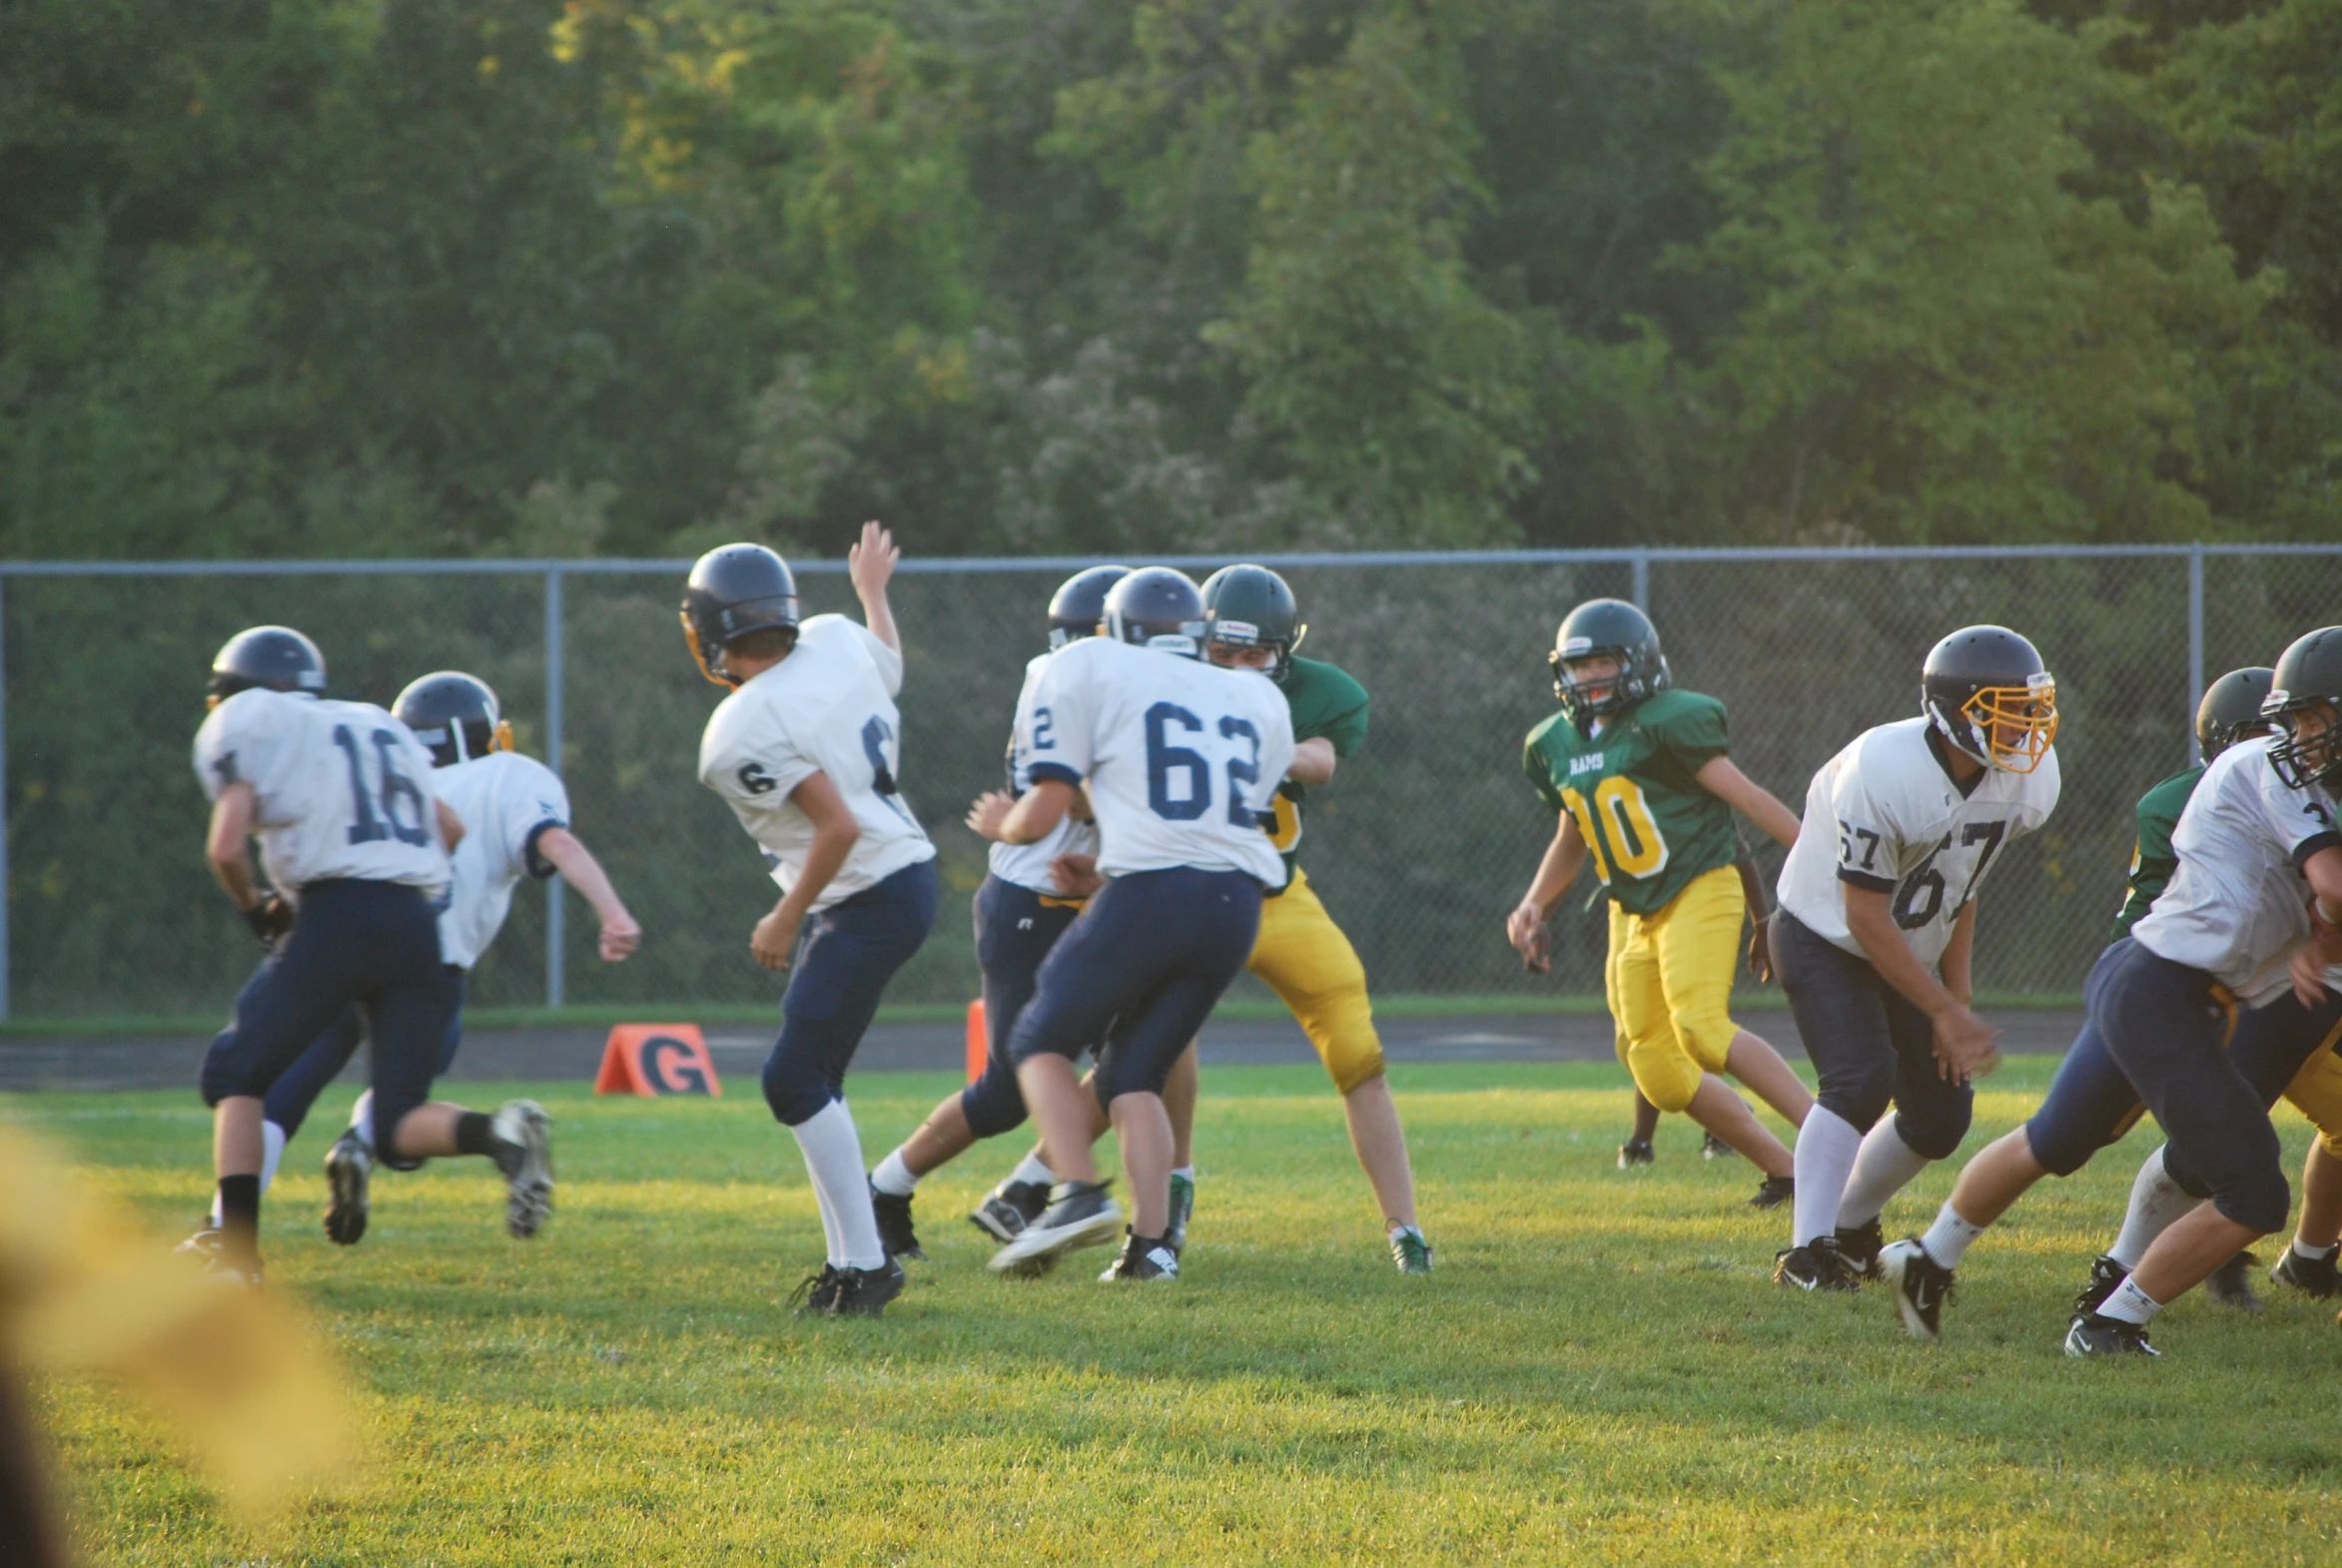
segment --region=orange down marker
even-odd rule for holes
[[[653,1097],[683,1094],[723,1095],[720,1083],[698,1026],[690,1024],[617,1025],[610,1033],[595,1083],[595,1094]]]

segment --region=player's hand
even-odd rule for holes
[[[1056,857],[1049,863],[1053,883],[1064,896],[1076,898],[1088,898],[1104,887],[1105,879],[1098,873],[1096,855],[1082,853],[1066,853]]]
[[[292,930],[296,920],[295,908],[276,891],[262,893],[258,902],[242,914],[263,948],[273,952],[281,939]]]
[[[1770,983],[1775,978],[1769,943],[1769,921],[1761,917],[1753,922],[1748,951],[1748,965],[1750,974],[1760,983]]]
[[[1933,1049],[1938,1060],[1940,1076],[1954,1084],[1964,1084],[1973,1078],[1987,1075],[1999,1065],[1996,1044],[2000,1031],[1962,1005],[1934,1018]]]
[[[610,963],[621,962],[632,954],[639,945],[642,930],[628,913],[621,911],[602,922],[599,933],[599,955],[602,961]]]
[[[751,954],[760,966],[772,971],[786,971],[790,966],[794,944],[801,917],[793,917],[783,908],[777,908],[757,923],[751,935]]]
[[[1002,826],[1015,804],[1015,798],[1004,791],[989,791],[977,798],[965,820],[968,827],[982,838],[997,842],[1002,841]]]
[[[2288,966],[2294,996],[2305,1009],[2315,1009],[2324,1003],[2326,996],[2325,973],[2329,959],[2321,941],[2314,939],[2296,949],[2290,956]]]
[[[1542,910],[1534,903],[1525,900],[1511,912],[1506,923],[1508,940],[1522,956],[1525,968],[1536,973],[1547,973],[1550,968],[1550,948],[1551,934]]]
[[[900,560],[902,552],[892,539],[891,531],[873,519],[863,525],[859,541],[849,548],[848,562],[850,579],[858,595],[864,597],[884,592]]]

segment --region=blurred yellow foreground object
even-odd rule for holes
[[[307,1323],[283,1299],[205,1271],[203,1258],[173,1251],[141,1229],[123,1205],[91,1189],[58,1154],[17,1129],[0,1123],[0,1378],[17,1368],[100,1373],[116,1379],[152,1403],[184,1439],[191,1456],[222,1488],[231,1507],[251,1519],[275,1513],[342,1469],[355,1453],[355,1429],[333,1365]]]

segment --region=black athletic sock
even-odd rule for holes
[[[253,1175],[219,1176],[218,1189],[223,1232],[247,1247],[257,1246],[258,1217],[261,1195],[260,1176]]]
[[[494,1132],[492,1115],[466,1111],[459,1115],[454,1133],[458,1154],[485,1157],[494,1161],[502,1173],[509,1176],[516,1168],[520,1157],[520,1150]]]

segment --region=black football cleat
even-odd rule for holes
[[[1163,1241],[1174,1257],[1181,1255],[1185,1244],[1187,1227],[1193,1211],[1195,1190],[1193,1180],[1173,1173],[1169,1181],[1169,1219]]]
[[[1860,1288],[1860,1279],[1840,1254],[1834,1237],[1819,1237],[1812,1241],[1777,1253],[1774,1277],[1776,1283],[1808,1291],[1852,1292]]]
[[[1707,1133],[1705,1138],[1701,1153],[1704,1160],[1714,1160],[1739,1158],[1738,1152],[1713,1133]]]
[[[2078,1318],[2095,1314],[2128,1274],[2128,1268],[2109,1256],[2103,1254],[2092,1260],[2090,1278],[2075,1299],[2073,1315]]]
[[[988,1266],[997,1273],[1021,1275],[1045,1259],[1053,1260],[1077,1248],[1111,1243],[1115,1232],[1123,1228],[1124,1212],[1107,1191],[1107,1182],[1061,1181],[1053,1188],[1051,1206],[989,1260]]]
[[[2152,1357],[2160,1355],[2149,1342],[2143,1325],[2106,1317],[2093,1311],[2074,1316],[2063,1343],[2064,1353],[2073,1358],[2104,1356],[2139,1355]]]
[[[1863,1279],[1882,1279],[1881,1255],[1885,1245],[1881,1220],[1875,1217],[1863,1225],[1851,1228],[1842,1226],[1837,1229],[1835,1236],[1841,1255],[1848,1265]]]
[[[925,1260],[927,1255],[919,1244],[913,1224],[912,1194],[897,1194],[882,1192],[873,1185],[870,1192],[875,1219],[883,1247],[890,1257]]]
[[[995,1239],[1005,1243],[1014,1240],[1023,1229],[1047,1209],[1050,1189],[1043,1183],[1009,1180],[995,1187],[969,1216],[970,1221]]]
[[[1954,1272],[1937,1263],[1917,1237],[1909,1237],[1883,1249],[1878,1258],[1879,1275],[1891,1285],[1896,1306],[1909,1335],[1934,1342],[1941,1337],[1940,1310],[1954,1292]]]
[[[2314,1258],[2303,1255],[2290,1242],[2269,1274],[2273,1282],[2299,1290],[2321,1300],[2342,1293],[2342,1269],[2337,1268],[2337,1258],[2342,1256],[2341,1251]]]
[[[1134,1281],[1176,1280],[1179,1272],[1178,1258],[1163,1240],[1127,1234],[1125,1246],[1114,1261],[1099,1276],[1102,1281]]]
[[[803,1279],[788,1298],[788,1304],[796,1316],[830,1316],[834,1309],[843,1273],[836,1266],[826,1262],[820,1271]]]
[[[1758,1209],[1771,1209],[1789,1202],[1794,1198],[1795,1182],[1794,1176],[1765,1176],[1757,1191],[1749,1200],[1747,1206]]]
[[[346,1129],[329,1152],[325,1166],[331,1196],[324,1223],[328,1236],[339,1245],[354,1245],[362,1239],[370,1218],[369,1185],[374,1154],[356,1127]]]
[[[2240,1251],[2217,1267],[2206,1279],[2207,1291],[2213,1300],[2232,1309],[2255,1314],[2263,1311],[2263,1302],[2253,1290],[2250,1279],[2251,1270],[2257,1265],[2257,1260],[2249,1251]]]
[[[1624,1170],[1655,1163],[1655,1150],[1653,1144],[1646,1140],[1631,1139],[1620,1146],[1617,1158],[1617,1169]]]
[[[859,1316],[876,1318],[881,1315],[886,1305],[901,1294],[906,1284],[906,1274],[897,1258],[890,1256],[883,1265],[873,1268],[848,1267],[839,1270],[837,1287],[828,1315],[839,1317]]]

